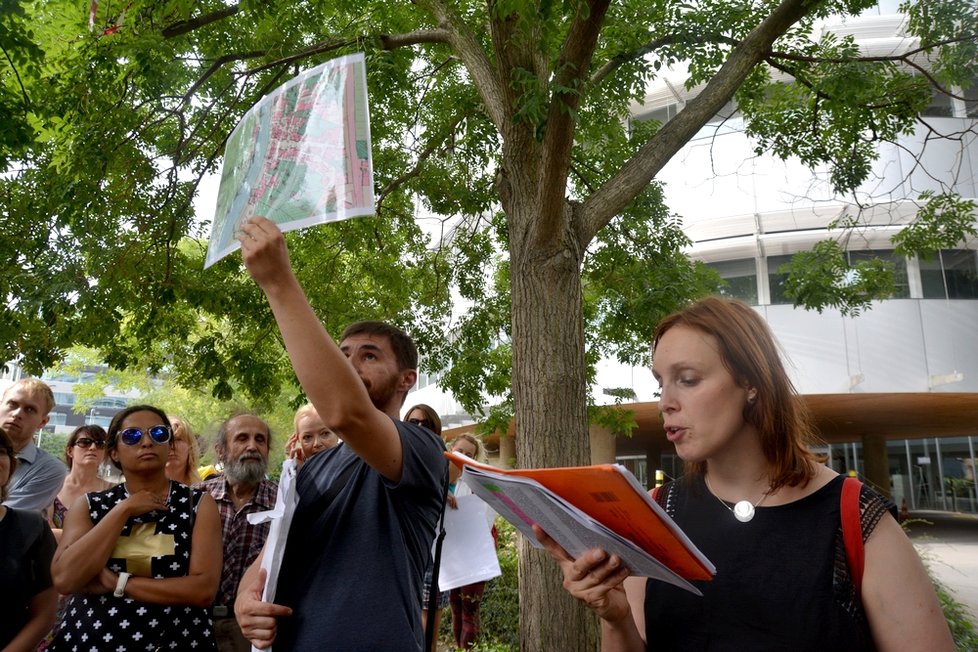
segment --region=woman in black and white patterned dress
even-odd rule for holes
[[[172,427],[165,414],[154,406],[132,406],[117,414],[108,428],[108,452],[113,462],[122,470],[127,481],[108,490],[82,495],[69,511],[52,569],[55,586],[62,594],[72,594],[60,630],[50,650],[73,651],[151,652],[157,650],[215,650],[209,609],[218,588],[222,563],[221,526],[216,504],[210,496],[165,478],[165,466],[172,443]]]

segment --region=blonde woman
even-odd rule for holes
[[[197,441],[197,437],[187,422],[182,417],[172,417],[173,435],[172,443],[166,464],[166,476],[170,479],[189,486],[201,481],[198,471],[200,453]]]

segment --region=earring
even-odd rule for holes
[[[750,390],[748,393],[747,400],[748,404],[749,404],[753,405],[756,399],[756,394],[757,396],[756,390]]]

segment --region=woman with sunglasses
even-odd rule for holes
[[[107,434],[101,426],[90,424],[77,427],[70,435],[66,444],[64,458],[69,470],[62,487],[49,510],[49,519],[56,539],[60,541],[64,522],[68,509],[80,496],[92,492],[103,491],[113,486],[113,483],[99,477],[98,472],[106,456]]]
[[[49,650],[71,650],[84,641],[84,649],[139,650],[173,649],[203,651],[215,650],[209,608],[216,594],[222,567],[221,527],[216,504],[210,496],[167,478],[165,468],[172,443],[172,425],[160,409],[142,404],[124,409],[113,418],[108,430],[108,455],[125,476],[125,482],[108,490],[84,495],[69,510],[60,544],[54,558],[52,573],[57,590],[72,595],[62,627]]]

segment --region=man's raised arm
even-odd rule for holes
[[[312,308],[292,270],[283,235],[276,224],[265,218],[256,216],[242,222],[240,237],[243,260],[248,271],[267,297],[300,384],[326,425],[340,436],[352,450],[379,473],[393,482],[400,481],[402,470],[402,453],[400,437],[390,415],[375,407],[365,386],[354,367],[327,332]]]

